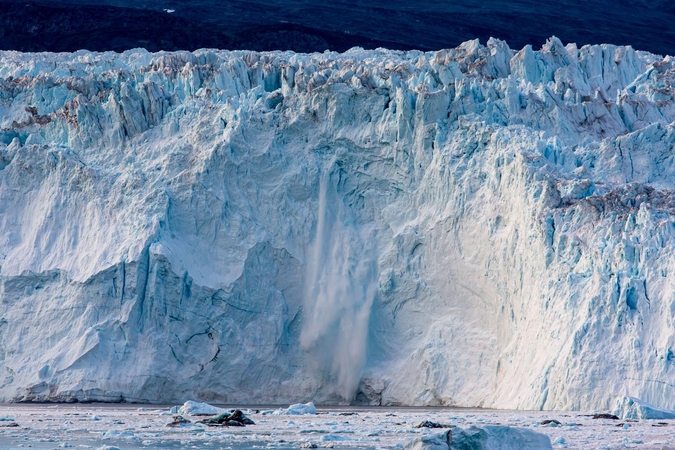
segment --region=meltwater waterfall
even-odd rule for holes
[[[316,228],[307,260],[307,282],[305,294],[305,320],[300,338],[302,345],[309,353],[315,370],[319,370],[329,383],[335,383],[337,394],[347,401],[354,399],[366,359],[369,317],[377,286],[377,248],[372,225],[359,225],[350,210],[338,193],[339,172],[322,171],[320,175],[319,197]]]

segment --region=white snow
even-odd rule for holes
[[[386,405],[449,405],[533,409],[609,410],[615,397],[627,393],[663,409],[675,409],[673,286],[675,231],[675,129],[675,61],[624,47],[566,45],[553,38],[540,49],[513,50],[499,40],[466,42],[457,48],[428,53],[353,49],[344,54],[230,51],[27,54],[0,51],[0,400],[182,402],[190,397],[214,403],[283,404],[300,401]]]

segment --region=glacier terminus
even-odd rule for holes
[[[432,52],[352,49],[342,54],[200,50],[194,52],[40,53],[0,52],[0,401],[87,401],[182,402],[188,399],[229,403],[357,403],[371,405],[445,405],[517,409],[609,409],[617,396],[638,397],[656,408],[675,409],[675,61],[671,58],[606,44],[580,47],[552,38],[540,49],[512,50],[503,40],[469,41],[456,48]]]

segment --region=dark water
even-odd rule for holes
[[[315,1],[301,0],[49,0],[0,0],[0,48],[27,51],[122,50],[142,46],[152,51],[202,48],[206,47],[230,49],[317,51],[332,50],[343,51],[353,46],[431,50],[456,46],[463,41],[478,38],[483,42],[491,36],[507,40],[513,49],[529,43],[537,47],[553,34],[565,42],[622,44],[660,54],[675,54],[675,0],[564,0],[544,2],[529,0],[472,0],[468,1],[360,0]],[[163,9],[174,9],[172,14]]]

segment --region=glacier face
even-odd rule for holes
[[[5,400],[65,401],[78,400],[181,402],[187,398],[234,403],[280,403],[301,401],[566,409],[608,408],[617,395],[632,395],[663,408],[675,408],[675,296],[672,279],[675,268],[675,138],[675,62],[626,47],[566,45],[554,37],[538,52],[528,46],[517,53],[497,39],[432,53],[353,49],[345,53],[304,54],[212,51],[45,54],[0,53],[0,399]]]

